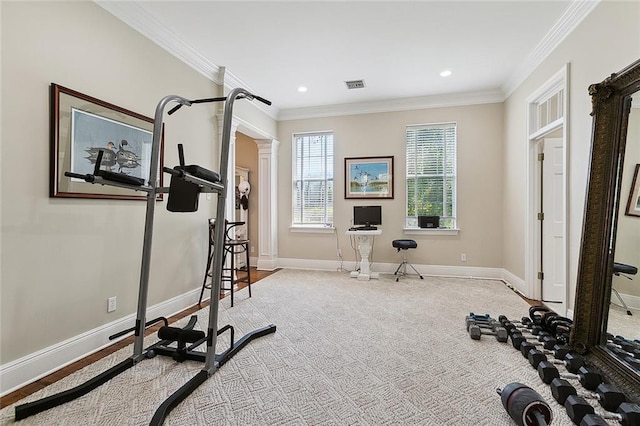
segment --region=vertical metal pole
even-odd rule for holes
[[[170,95],[163,98],[157,105],[154,118],[153,137],[151,156],[150,174],[148,183],[151,188],[147,195],[146,217],[144,235],[139,289],[137,311],[137,315],[135,327],[135,335],[133,355],[133,359],[136,363],[140,360],[144,345],[143,346],[148,294],[150,265],[151,258],[154,217],[155,206],[157,194],[158,178],[158,172],[163,123],[163,112],[165,107],[169,102],[174,101],[187,106],[191,105],[190,101],[184,98],[174,95]]]
[[[214,234],[214,245],[215,249],[214,254],[209,315],[207,353],[203,370],[207,371],[209,375],[213,374],[217,368],[215,361],[215,351],[217,340],[217,325],[219,309],[219,298],[221,283],[221,278],[225,224],[226,196],[227,196],[229,151],[231,136],[233,103],[239,95],[244,94],[251,96],[251,94],[242,88],[236,88],[229,93],[225,102],[223,121],[223,130],[221,143],[220,166],[219,173],[222,180],[223,190],[218,193],[216,223]]]

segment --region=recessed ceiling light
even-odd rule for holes
[[[442,77],[447,77],[451,75],[452,73],[453,72],[449,70],[445,70],[440,73],[441,78]]]
[[[308,90],[307,87],[303,86],[299,86],[297,90],[300,92],[306,92]]]

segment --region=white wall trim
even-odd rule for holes
[[[567,9],[561,17],[538,44],[534,50],[529,54],[525,60],[512,75],[510,79],[501,87],[507,99],[525,80],[560,44],[582,21],[595,7],[599,4],[600,0],[591,0],[587,1],[579,0],[575,0],[570,3]]]
[[[505,97],[501,90],[493,90],[481,92],[471,92],[408,98],[382,100],[384,101],[351,103],[289,109],[281,109],[278,114],[277,121],[282,121],[315,118],[390,112],[449,107],[473,105],[479,104],[500,103],[504,101]]]
[[[509,285],[526,297],[527,288],[528,288],[524,280],[518,277],[509,271],[503,268],[503,280]]]
[[[516,283],[518,286],[522,286],[513,275],[509,275],[509,280],[505,279],[505,270],[501,268],[457,266],[435,265],[422,265],[413,263],[413,266],[422,274],[428,276],[458,277],[484,279],[491,279],[504,281],[510,284]],[[356,265],[354,261],[325,260],[286,258],[278,258],[278,268],[329,271],[337,271],[341,269],[346,273],[354,270]],[[371,266],[372,270],[381,274],[389,274],[389,279],[398,267],[398,263],[386,263],[374,262]]]
[[[127,336],[111,341],[107,337],[135,325],[136,312],[109,323],[23,357],[0,366],[0,396],[3,396],[56,371],[72,363],[111,345]],[[162,316],[169,317],[197,304],[201,288],[198,288],[150,307],[147,312],[147,318],[150,319]]]
[[[564,242],[563,254],[565,261],[569,258],[569,220],[570,198],[568,181],[570,176],[569,153],[569,124],[567,119],[570,113],[570,63],[566,63],[563,67],[525,99],[526,121],[526,138],[525,161],[526,167],[525,174],[526,184],[525,207],[525,278],[528,283],[527,288],[522,292],[525,296],[537,300],[542,298],[542,289],[537,275],[539,267],[538,263],[541,244],[537,214],[540,209],[540,202],[538,198],[541,189],[539,180],[540,166],[537,156],[537,142],[546,135],[558,129],[562,130],[563,147],[562,156],[564,171],[562,186],[563,208],[562,216],[564,225],[562,231]],[[533,105],[548,98],[559,91],[563,91],[562,119],[556,120],[544,127],[545,133],[539,129],[533,130],[532,117]],[[569,269],[567,264],[564,274],[565,292],[560,309],[565,309],[569,299]]]
[[[638,296],[622,293],[619,292],[620,296],[626,304],[628,308],[636,310],[640,310],[640,296]],[[622,307],[621,303],[613,293],[611,299],[611,303],[616,305]],[[638,315],[638,314],[634,312],[634,315]]]
[[[94,0],[94,2],[118,19],[150,40],[191,68],[215,83],[226,86],[229,90],[240,87],[244,88],[250,92],[254,92],[248,84],[229,71],[211,62],[148,12],[137,2],[101,0]],[[277,113],[277,108],[269,108],[260,102],[254,102],[252,106],[261,110],[275,120]]]

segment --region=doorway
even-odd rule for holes
[[[568,215],[567,152],[568,130],[565,118],[568,113],[568,80],[569,66],[568,64],[527,99],[528,120],[527,125],[528,134],[526,218],[525,251],[525,276],[527,297],[544,302],[548,307],[563,316],[567,314],[568,288],[568,269],[567,265],[568,241],[567,219]]]

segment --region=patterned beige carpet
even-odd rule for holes
[[[514,425],[503,408],[495,389],[514,381],[523,382],[540,392],[553,408],[557,425],[572,424],[535,372],[510,344],[500,344],[487,335],[480,341],[472,341],[466,332],[463,318],[470,312],[520,317],[528,312],[528,305],[499,281],[428,277],[423,280],[406,278],[397,283],[388,275],[366,282],[350,278],[347,273],[282,270],[254,285],[251,299],[245,289],[237,293],[235,306],[230,308],[228,299],[221,301],[219,327],[230,322],[236,329],[237,336],[272,323],[277,325],[277,333],[254,340],[169,414],[164,424],[174,425]],[[16,423],[22,425],[147,425],[156,408],[174,391],[199,371],[201,364],[190,361],[180,364],[165,357],[157,357],[142,362],[85,396]],[[85,381],[131,355],[132,349],[128,347],[20,401],[24,403],[58,392]],[[0,411],[0,424],[13,424],[14,405]],[[207,310],[199,311],[199,328],[206,328]],[[218,352],[226,348],[224,338]]]

